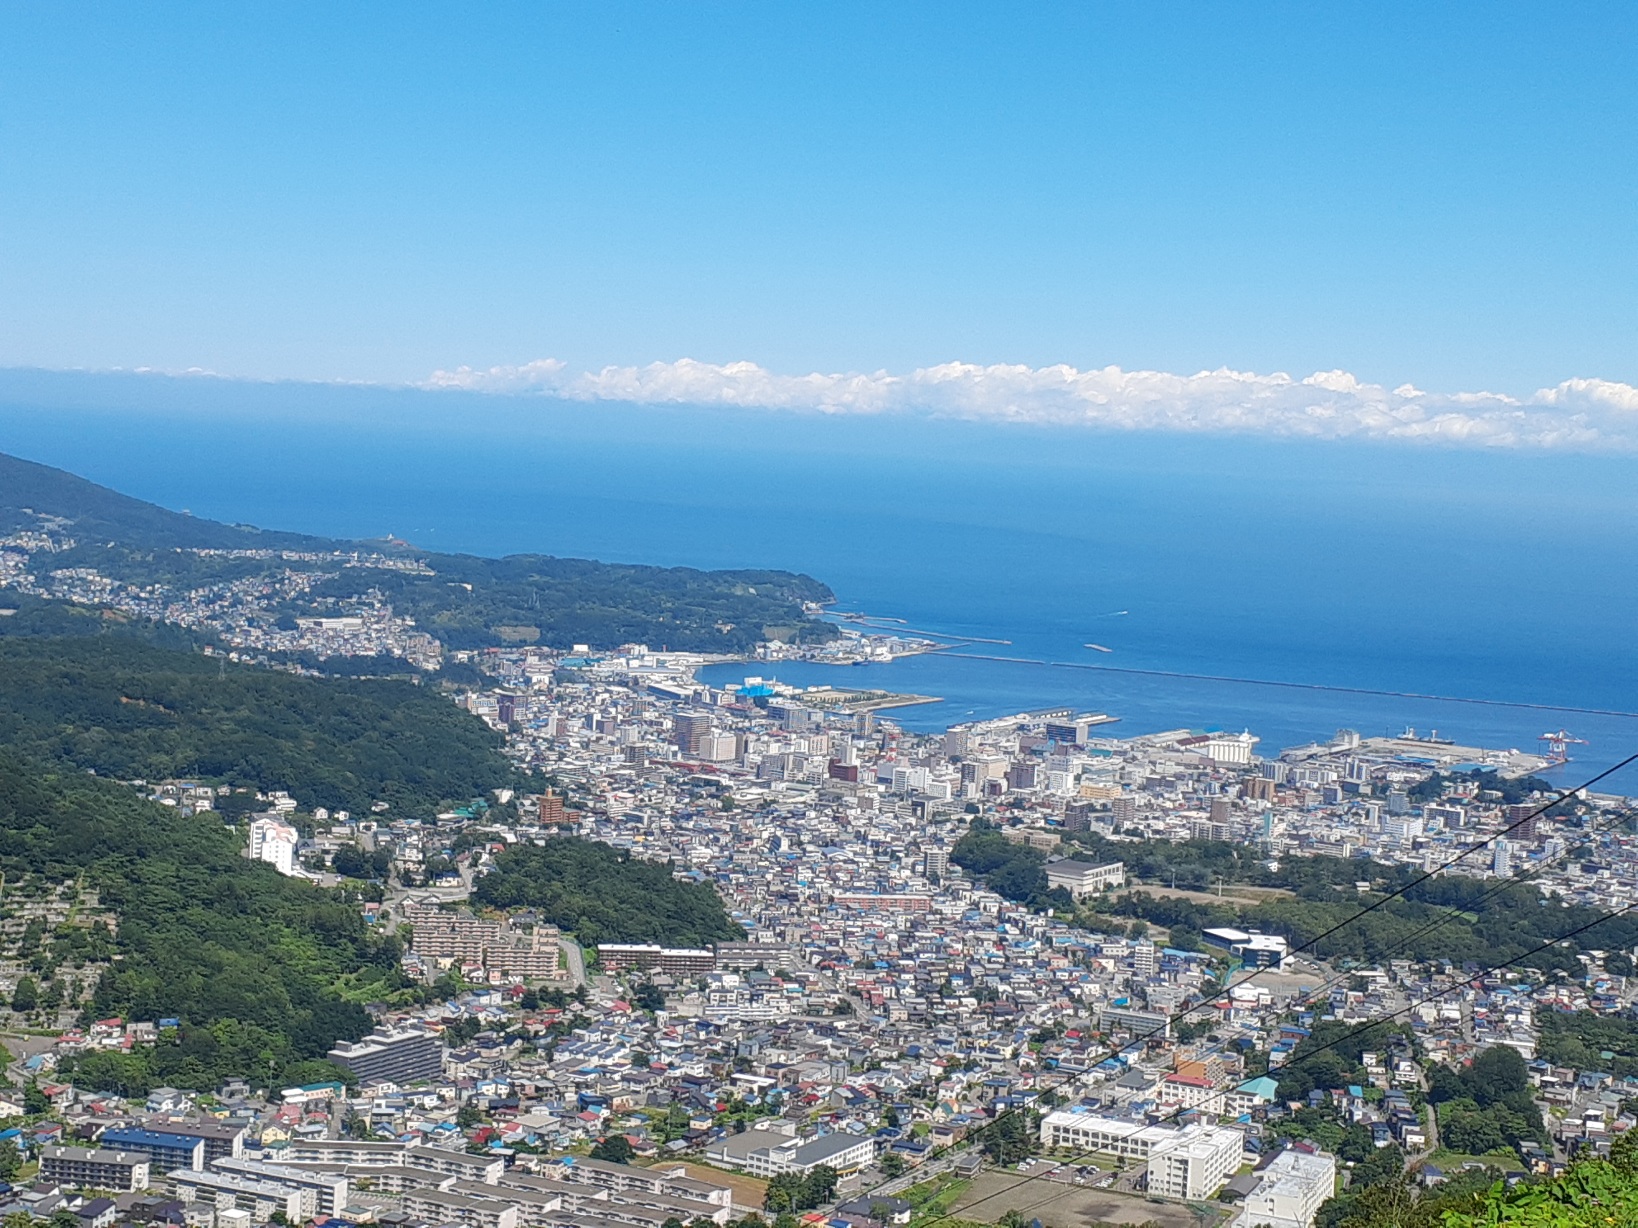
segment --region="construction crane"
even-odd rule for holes
[[[1573,744],[1586,745],[1586,741],[1572,735],[1563,729],[1556,732],[1544,733],[1538,740],[1545,743],[1548,756],[1548,767],[1559,766],[1570,762],[1568,747]]]

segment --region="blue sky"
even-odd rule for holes
[[[514,6],[30,6],[0,7],[0,366],[202,368],[242,377],[420,381],[434,371],[561,359],[575,371],[689,358],[789,372],[907,371],[946,362],[1306,373],[1340,368],[1378,385],[1528,394],[1577,376],[1638,383],[1638,10],[1630,5],[656,5]]]

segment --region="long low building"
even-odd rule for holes
[[[499,1157],[474,1155],[441,1147],[397,1143],[336,1139],[302,1139],[291,1141],[282,1157],[290,1162],[372,1167],[403,1167],[428,1170],[443,1176],[495,1184],[505,1169],[505,1160]]]
[[[438,1223],[457,1222],[477,1228],[518,1228],[519,1212],[516,1204],[499,1198],[484,1198],[433,1189],[419,1189],[407,1193],[403,1199],[404,1210],[413,1216],[425,1217]]]
[[[732,1190],[729,1186],[702,1181],[689,1177],[685,1166],[663,1163],[645,1168],[580,1158],[566,1158],[557,1165],[560,1175],[568,1182],[599,1187],[617,1192],[641,1190],[655,1194],[727,1207],[732,1205]]]
[[[105,1130],[98,1140],[103,1149],[139,1154],[148,1157],[153,1171],[168,1171],[181,1168],[201,1170],[205,1167],[206,1149],[204,1139],[160,1132],[134,1127],[112,1127]]]
[[[131,1152],[48,1145],[42,1149],[40,1175],[46,1180],[80,1188],[130,1192],[147,1188],[150,1183],[150,1159],[145,1155]]]
[[[1040,1142],[1044,1148],[1060,1147],[1109,1155],[1133,1160],[1146,1161],[1154,1148],[1174,1138],[1179,1131],[1171,1127],[1146,1125],[1130,1119],[1116,1118],[1094,1113],[1059,1110],[1043,1116],[1040,1126]]]
[[[336,1215],[349,1203],[350,1185],[348,1177],[343,1173],[326,1172],[256,1160],[225,1158],[213,1162],[210,1167],[214,1171],[256,1180],[275,1182],[304,1191],[310,1196],[304,1200],[312,1205],[304,1218],[311,1218],[317,1215]]]
[[[217,1211],[238,1210],[250,1213],[257,1222],[266,1222],[276,1213],[284,1215],[291,1223],[301,1223],[312,1217],[311,1205],[315,1200],[314,1192],[276,1181],[262,1180],[235,1174],[208,1171],[178,1170],[168,1174],[176,1196],[185,1203],[200,1201],[210,1203]]]
[[[736,1135],[728,1135],[707,1151],[706,1158],[716,1163],[739,1168],[753,1176],[766,1178],[787,1172],[806,1173],[822,1165],[830,1167],[845,1176],[865,1168],[875,1157],[874,1139],[837,1132],[805,1140],[774,1129],[752,1129]]]
[[[1064,887],[1074,898],[1079,899],[1106,889],[1119,889],[1125,883],[1125,867],[1123,862],[1093,863],[1070,859],[1047,863],[1044,868],[1049,888]]]

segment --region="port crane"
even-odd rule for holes
[[[1559,766],[1570,762],[1568,747],[1573,744],[1586,745],[1586,741],[1562,729],[1556,732],[1544,733],[1538,740],[1545,743],[1549,761],[1548,766]]]

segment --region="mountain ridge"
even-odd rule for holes
[[[378,605],[387,605],[450,649],[464,651],[535,643],[566,649],[579,642],[600,650],[635,642],[704,653],[743,654],[767,639],[825,640],[838,632],[812,614],[835,597],[827,584],[804,574],[768,569],[718,570],[614,563],[534,553],[496,557],[428,551],[395,540],[361,541],[226,524],[151,504],[52,467],[0,452],[0,537],[11,533],[14,552],[26,549],[15,535],[33,530],[57,534],[55,540],[32,547],[52,574],[78,572],[140,588],[156,586],[182,600],[206,586],[288,574],[292,568],[316,573],[299,598],[283,598],[269,605],[270,618],[346,612],[369,596]],[[361,570],[339,558],[280,558],[281,551],[312,556],[368,553],[378,564]],[[61,592],[36,577],[38,595],[75,597],[65,581]],[[218,551],[257,552],[262,556],[211,554]]]

